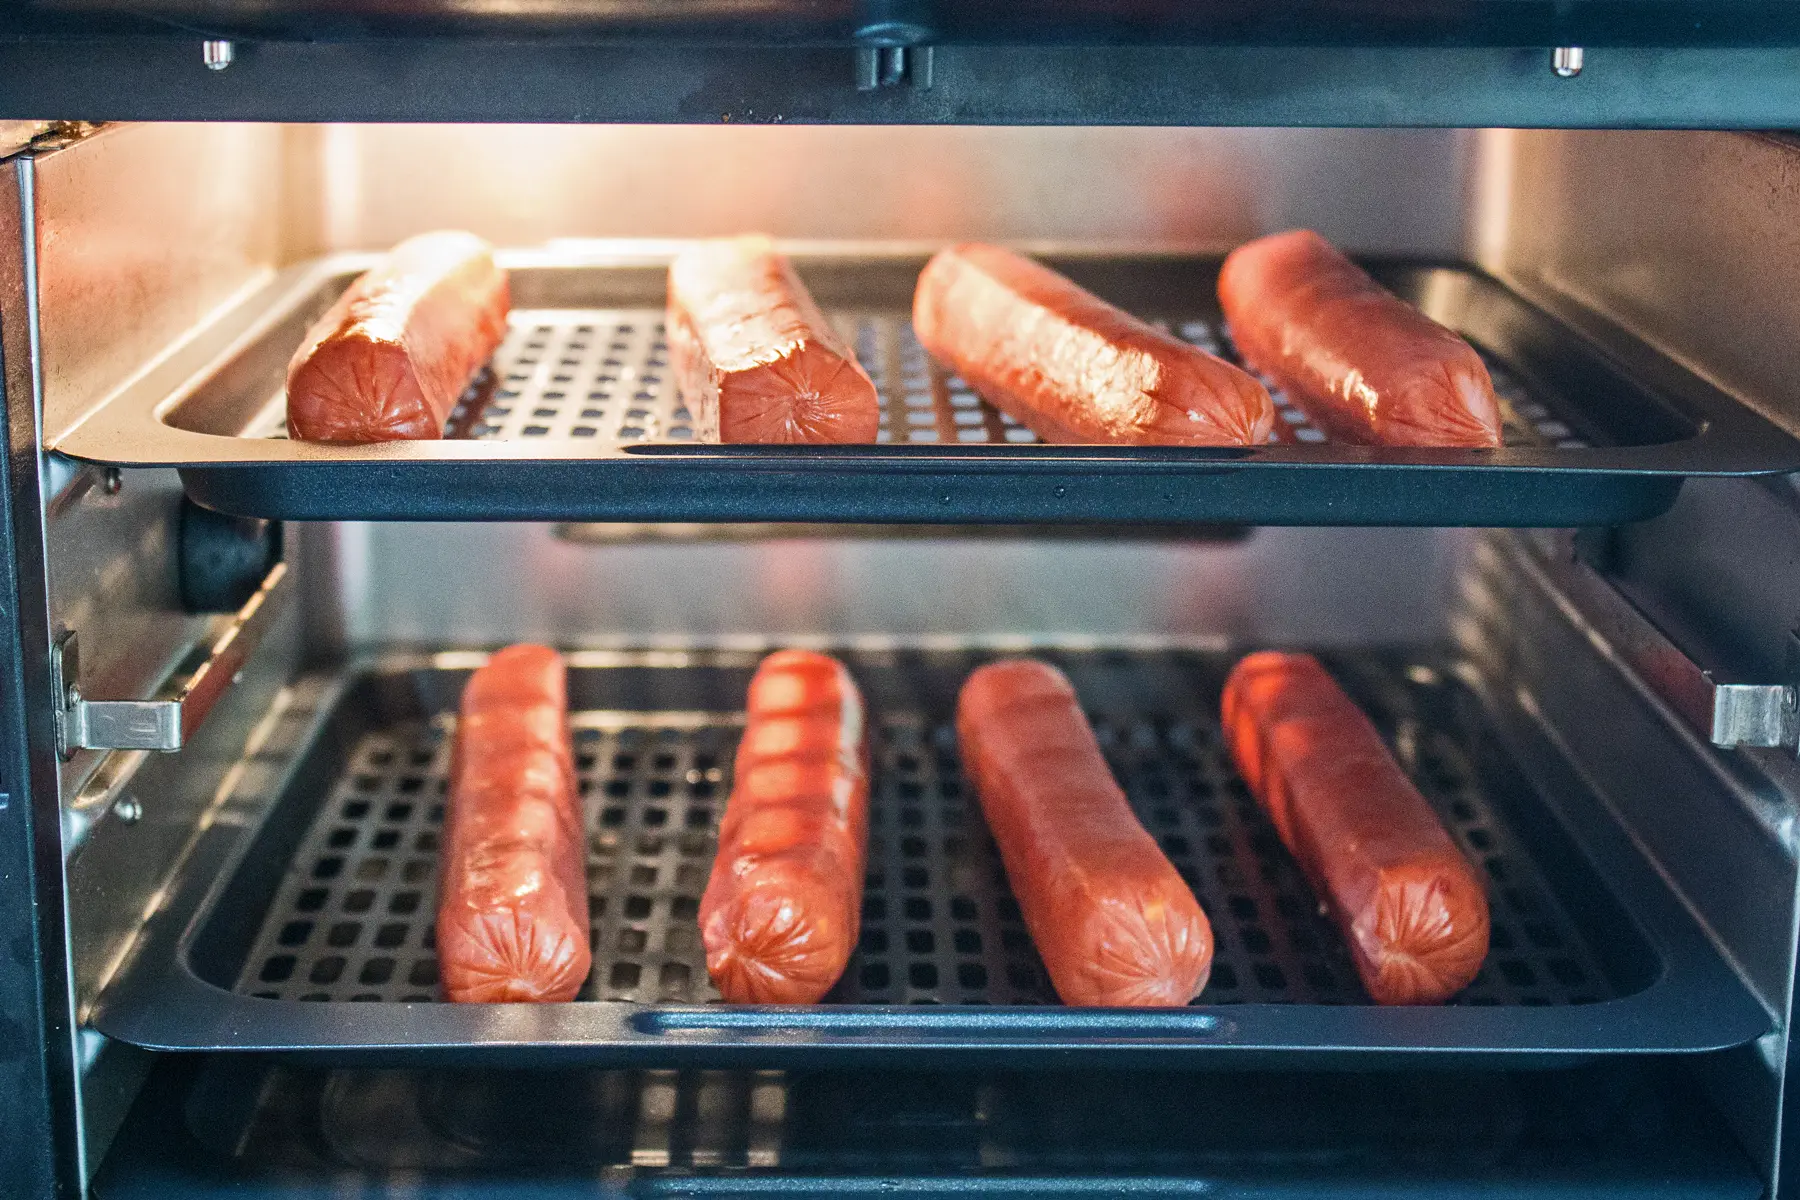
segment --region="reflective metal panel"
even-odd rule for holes
[[[1785,136],[1695,132],[1496,132],[1488,134],[1486,187],[1477,190],[1487,210],[1479,215],[1488,263],[1521,282],[1578,299],[1742,397],[1789,430],[1800,429],[1800,339],[1800,176],[1800,142]]]
[[[442,227],[469,228],[500,244],[522,246],[559,238],[722,235],[758,229],[779,237],[902,240],[1049,240],[1222,249],[1264,231],[1309,225],[1360,251],[1449,255],[1461,244],[1466,156],[1473,135],[1455,130],[1403,130],[718,126],[359,126],[305,127],[295,134],[296,186],[315,188],[319,214],[314,244],[295,243],[289,253],[382,248],[411,233]]]
[[[113,129],[36,159],[40,221],[37,238],[44,386],[44,433],[50,442],[91,407],[267,269],[277,242],[280,129],[269,125],[143,125]]]
[[[593,545],[555,537],[553,527],[531,525],[345,524],[304,528],[300,576],[308,590],[314,646],[491,645],[528,638],[575,648],[665,642],[760,646],[803,638],[928,640],[934,636],[1084,639],[1103,645],[1144,637],[1336,644],[1422,641],[1443,635],[1441,611],[1466,530],[1265,529],[1238,543],[1042,542],[998,538],[917,540],[785,539],[740,543]]]

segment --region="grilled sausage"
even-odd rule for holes
[[[919,341],[932,355],[955,370],[988,401],[1051,443],[1104,443],[1215,446],[1266,443],[1274,420],[1274,406],[1264,386],[1243,370],[1143,323],[1034,261],[996,246],[969,244],[942,250],[930,260],[917,282],[912,320]]]
[[[956,724],[964,763],[1001,854],[1010,885],[1058,995],[1067,1005],[1160,1006],[1186,1004],[1202,990],[1210,972],[1214,944],[1209,922],[1184,881],[1138,821],[1110,773],[1071,685],[1058,670],[1039,661],[1021,660],[990,664],[972,673],[960,692]]]
[[[591,966],[585,834],[566,720],[566,677],[562,657],[544,646],[519,645],[500,651],[472,675],[462,697],[446,812],[436,941],[444,992],[451,1001],[565,1001],[575,998]]]
[[[735,761],[733,786],[721,826],[719,849],[698,913],[709,974],[725,1000],[742,1003],[814,1004],[837,982],[858,939],[867,845],[868,795],[863,700],[845,667],[827,655],[783,650],[763,660],[749,688],[747,724]]]
[[[1340,441],[1395,446],[1494,447],[1501,443],[1501,418],[1490,377],[1478,354],[1460,337],[1385,290],[1317,233],[1302,230],[1268,236],[1239,247],[1226,259],[1219,278],[1219,297],[1233,338],[1244,360],[1269,376],[1327,433]]]
[[[358,278],[312,327],[290,363],[287,376],[287,423],[291,438],[342,443],[438,438],[463,389],[504,338],[510,302],[508,275],[496,266],[487,243],[467,232],[438,232],[413,237],[396,246],[381,262]]]
[[[786,260],[764,236],[699,241],[676,256],[669,269],[666,325],[672,369],[700,439],[736,443],[858,443],[875,441],[880,419],[876,388]]]
[[[1238,768],[1345,935],[1368,995],[1381,1004],[1441,1003],[1468,984],[1481,968],[1489,944],[1489,911],[1482,884],[1425,801],[1388,752],[1373,724],[1311,655],[1262,652],[1248,656],[1236,665],[1225,686],[1222,706],[1225,735]]]

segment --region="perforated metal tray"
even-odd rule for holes
[[[821,1006],[779,1009],[719,1005],[705,970],[695,914],[713,855],[753,655],[576,655],[572,724],[590,835],[588,865],[595,965],[578,1002],[541,1006],[440,1004],[432,932],[438,840],[455,701],[475,655],[365,672],[322,697],[310,737],[255,838],[238,849],[202,843],[220,871],[215,886],[194,885],[157,919],[130,969],[103,997],[94,1024],[110,1036],[156,1048],[288,1050],[345,1054],[411,1051],[507,1060],[771,1062],[845,1055],[1001,1052],[1130,1056],[1142,1052],[1378,1053],[1420,1051],[1538,1054],[1697,1050],[1738,1043],[1766,1031],[1767,1020],[1640,863],[1589,861],[1488,733],[1476,697],[1440,663],[1373,654],[1334,658],[1333,669],[1371,713],[1489,885],[1494,949],[1478,980],[1444,1009],[1382,1010],[1366,1001],[1338,935],[1224,755],[1214,713],[1228,658],[1210,652],[1053,653],[1077,684],[1114,770],[1141,816],[1208,911],[1218,940],[1213,979],[1194,1006],[1171,1010],[1075,1010],[1058,1007],[959,766],[950,722],[957,686],[983,654],[921,651],[867,652],[848,656],[872,708],[874,781],[862,939],[842,980]]]
[[[448,423],[445,440],[352,447],[294,443],[284,439],[283,369],[304,332],[366,261],[335,259],[295,270],[95,412],[52,448],[78,458],[120,466],[176,466],[195,500],[233,514],[292,519],[487,519],[628,521],[1151,522],[1226,521],[1271,524],[1589,525],[1640,519],[1667,509],[1687,476],[1800,470],[1800,443],[1696,377],[1637,345],[1605,351],[1481,273],[1431,264],[1371,263],[1387,285],[1469,338],[1488,359],[1507,410],[1506,446],[1492,451],[1334,446],[1280,396],[1283,441],[1265,447],[1212,449],[1044,446],[930,361],[909,331],[910,296],[923,256],[861,247],[795,255],[817,298],[850,337],[882,394],[881,442],[871,446],[701,446],[668,374],[661,329],[665,256],[626,246],[599,256],[512,256],[515,309],[508,338]],[[1233,354],[1215,303],[1216,259],[1175,256],[1048,256],[1051,261],[1108,298],[1206,349]]]

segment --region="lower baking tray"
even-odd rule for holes
[[[1117,778],[1212,920],[1218,945],[1212,979],[1195,1005],[1171,1010],[1080,1010],[1057,1005],[959,764],[951,724],[957,687],[984,654],[915,649],[848,654],[870,705],[874,780],[862,937],[842,980],[820,1006],[783,1008],[721,1005],[706,973],[696,917],[724,804],[753,654],[576,654],[571,675],[571,719],[587,819],[594,967],[578,1001],[547,1006],[441,1004],[431,927],[454,706],[475,654],[367,668],[325,690],[311,733],[253,838],[236,821],[215,822],[198,847],[191,882],[154,921],[130,966],[102,997],[93,1024],[108,1036],[157,1049],[302,1051],[344,1055],[417,1052],[490,1062],[784,1062],[868,1056],[1003,1053],[1009,1063],[1094,1056],[1377,1054],[1432,1051],[1535,1056],[1714,1049],[1766,1033],[1769,1020],[1643,863],[1602,834],[1577,844],[1496,740],[1475,693],[1440,660],[1368,653],[1331,657],[1332,669],[1369,712],[1486,881],[1493,914],[1492,954],[1478,978],[1447,1007],[1392,1010],[1368,1003],[1338,935],[1224,754],[1214,713],[1229,656],[1176,649],[1050,653],[1074,680]]]
[[[876,446],[701,446],[669,375],[661,324],[666,256],[627,246],[605,254],[510,256],[515,306],[507,338],[437,441],[337,447],[285,440],[284,369],[305,331],[367,261],[336,258],[296,269],[110,400],[51,448],[104,465],[176,467],[195,501],[237,515],[294,519],[937,522],[1063,522],[1571,526],[1619,523],[1665,512],[1686,477],[1800,470],[1800,443],[1723,392],[1640,345],[1599,345],[1497,282],[1467,267],[1393,261],[1368,264],[1389,288],[1470,339],[1488,361],[1506,414],[1505,446],[1492,450],[1334,446],[1278,393],[1284,442],[1256,448],[1045,446],[928,359],[909,328],[910,299],[923,256],[859,246],[795,254],[817,298],[850,339],[882,396],[882,426]],[[1215,301],[1218,259],[1175,255],[1050,255],[1048,259],[1112,301],[1215,353],[1234,354]]]

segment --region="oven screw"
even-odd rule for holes
[[[113,812],[121,822],[128,824],[136,823],[142,816],[142,808],[140,802],[133,796],[127,795],[120,798],[114,806]]]
[[[234,59],[235,51],[233,41],[220,39],[204,40],[202,46],[203,61],[208,70],[221,71],[229,67]]]
[[[1560,78],[1574,78],[1582,73],[1584,62],[1584,50],[1580,47],[1558,47],[1553,50],[1552,67],[1554,74]]]
[[[119,494],[123,485],[122,472],[117,468],[108,468],[104,471],[102,486],[104,494],[111,496]]]

